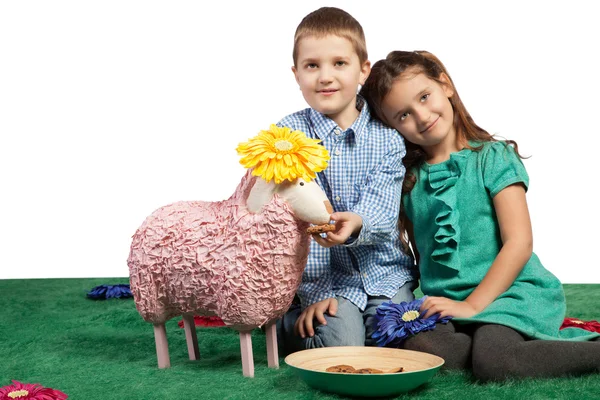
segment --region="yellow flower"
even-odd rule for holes
[[[299,177],[308,182],[316,177],[315,173],[324,170],[330,157],[324,146],[318,144],[320,140],[308,138],[304,132],[298,130],[294,131],[287,127],[279,127],[273,124],[268,131],[262,131],[255,137],[244,143],[240,143],[236,149],[241,158],[240,163],[247,168],[253,168],[252,175],[261,177],[266,181],[273,179],[277,185],[285,180],[293,181]]]

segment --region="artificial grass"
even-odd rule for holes
[[[88,300],[85,293],[99,284],[129,283],[127,278],[102,279],[56,279],[0,280],[0,388],[16,380],[25,383],[36,383],[63,391],[73,400],[86,400],[221,399],[338,399],[342,397],[313,390],[300,380],[280,357],[280,370],[267,368],[265,336],[258,328],[252,334],[255,369],[255,378],[243,378],[242,373],[238,333],[228,328],[197,328],[201,360],[189,361],[183,329],[177,327],[178,317],[167,322],[171,368],[158,370],[152,325],[143,321],[137,312],[132,299]],[[429,383],[398,399],[565,399],[569,398],[600,399],[600,375],[514,381],[498,384],[480,384],[474,381],[469,373],[440,371]],[[565,285],[568,308],[567,316],[590,320],[599,318],[600,285]]]

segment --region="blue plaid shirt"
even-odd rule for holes
[[[303,308],[322,300],[338,296],[344,297],[364,311],[368,296],[384,295],[391,298],[404,283],[418,279],[418,273],[411,257],[401,251],[398,221],[402,182],[406,171],[401,161],[406,152],[403,139],[397,132],[372,118],[366,102],[360,96],[356,102],[361,113],[351,127],[344,131],[331,119],[310,108],[285,116],[277,125],[303,131],[308,137],[320,139],[329,152],[331,158],[326,169],[317,175],[317,182],[325,192],[336,212],[350,211],[362,216],[363,226],[357,238],[350,238],[346,244],[325,248],[312,241],[308,260],[298,292]]]

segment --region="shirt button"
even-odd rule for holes
[[[367,276],[367,273],[365,273],[367,272],[363,273],[363,275],[366,279]]]
[[[338,128],[337,127],[334,131],[335,135],[339,135],[341,134],[341,130]]]
[[[336,150],[335,153],[335,155],[340,155],[341,153],[341,151],[340,150]]]
[[[335,199],[336,201],[340,201],[341,200],[340,196],[336,196]]]

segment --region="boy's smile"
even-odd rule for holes
[[[305,99],[312,108],[334,120],[342,129],[346,129],[355,121],[359,113],[356,107],[356,95],[359,84],[363,83],[370,71],[370,64],[367,60],[361,65],[359,58],[352,44],[348,39],[333,35],[329,35],[322,37],[310,36],[302,39],[298,45],[298,57],[297,64],[292,69]]]
[[[331,89],[325,89],[318,91],[318,92],[326,96],[329,96],[334,94],[338,91],[337,90]]]

